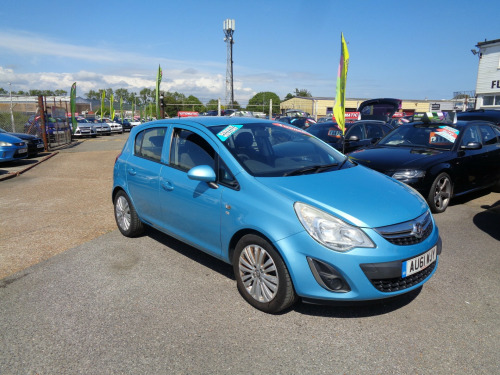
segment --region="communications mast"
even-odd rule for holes
[[[233,68],[232,47],[234,43],[233,35],[235,30],[235,19],[226,19],[223,24],[223,29],[225,36],[224,40],[227,45],[227,57],[226,80],[226,99],[225,97],[227,108],[233,108],[234,99],[233,82]]]

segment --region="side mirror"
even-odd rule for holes
[[[482,144],[478,142],[470,142],[466,144],[468,145],[462,145],[460,148],[463,150],[478,150],[482,148]]]
[[[206,182],[215,182],[216,178],[216,175],[214,171],[210,166],[206,165],[200,165],[194,167],[188,171],[188,178],[192,180],[194,180]]]
[[[355,135],[351,136],[348,139],[348,141],[353,142],[359,141],[359,137]]]

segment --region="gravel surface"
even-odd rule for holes
[[[25,173],[0,183],[0,374],[370,374],[465,374],[500,374],[500,307],[498,270],[500,266],[500,194],[485,192],[455,201],[445,213],[435,216],[443,241],[443,250],[436,273],[421,289],[397,299],[364,306],[318,306],[299,303],[290,310],[278,315],[265,314],[251,307],[238,293],[231,266],[148,227],[145,236],[131,239],[122,236],[116,228],[110,196],[113,163],[127,135],[84,141],[59,153]]]
[[[1,167],[0,177],[5,178],[8,173],[19,172],[30,169],[14,178],[0,180],[0,279],[97,237],[116,228],[113,213],[113,206],[110,198],[114,161],[128,136],[128,133],[120,135],[77,141],[70,147],[60,149],[51,157],[46,153],[36,160],[31,159]]]

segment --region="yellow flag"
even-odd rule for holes
[[[338,71],[335,102],[334,111],[334,116],[337,123],[342,132],[345,133],[345,96],[346,82],[349,60],[349,54],[346,43],[344,39],[343,33],[341,33],[341,54],[339,66]]]

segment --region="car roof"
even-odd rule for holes
[[[246,117],[206,116],[199,116],[197,117],[173,118],[153,121],[148,123],[149,125],[156,124],[179,124],[192,125],[194,124],[203,126],[209,128],[209,127],[225,125],[236,125],[244,123],[261,123],[265,124],[273,122],[265,119],[261,119],[253,117]]]
[[[418,121],[419,122],[412,122],[402,125],[402,127],[410,125],[411,126],[415,126],[415,125],[431,127],[442,126],[446,126],[456,128],[462,128],[468,125],[481,124],[485,124],[494,125],[494,124],[488,121],[480,120],[472,120],[468,121],[464,120],[459,120],[455,123],[447,122],[428,122],[430,123]]]

